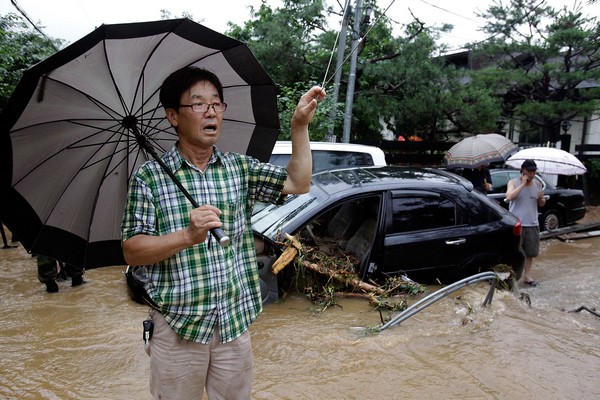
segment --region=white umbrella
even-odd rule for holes
[[[528,159],[535,161],[539,172],[548,174],[567,175],[580,175],[586,173],[587,170],[581,161],[571,154],[566,151],[560,149],[549,147],[532,147],[517,152],[507,159],[506,165],[515,168],[520,168],[523,162]]]
[[[457,143],[450,148],[445,155],[444,160],[448,168],[473,168],[493,162],[505,161],[509,155],[517,151],[518,147],[507,138],[499,134],[494,133],[492,134],[480,134],[466,138]]]

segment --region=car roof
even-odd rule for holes
[[[327,171],[320,172],[313,175],[312,184],[319,186],[319,188],[330,195],[336,194],[345,189],[355,188],[359,186],[366,190],[368,189],[373,190],[380,186],[388,186],[391,181],[406,187],[423,186],[432,186],[442,184],[460,184],[471,190],[472,186],[468,181],[461,177],[447,171],[432,168],[418,167],[390,166],[372,166],[368,167],[358,167]]]
[[[429,190],[439,191],[455,190],[457,185],[461,186],[474,193],[472,184],[467,180],[448,171],[431,168],[388,166],[371,166],[367,167],[357,167],[320,172],[313,175],[310,192],[306,194],[289,196],[283,206],[268,205],[252,215],[252,222],[254,231],[264,233],[269,236],[275,233],[279,227],[294,219],[298,215],[306,213],[317,204],[330,204],[342,199],[358,196],[371,192],[406,189],[410,191]]]
[[[375,146],[351,143],[323,142],[311,141],[310,143],[311,151],[316,152],[332,152],[355,153],[362,153],[370,155],[374,165],[387,165],[385,154],[380,148]],[[272,155],[289,155],[292,151],[292,145],[291,141],[277,141],[272,151]]]

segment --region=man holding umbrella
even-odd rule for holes
[[[314,115],[318,101],[326,96],[320,87],[313,87],[301,97],[291,121],[293,152],[287,168],[261,163],[256,159],[235,153],[222,153],[214,146],[219,138],[226,105],[221,84],[217,76],[202,68],[186,67],[172,73],[162,84],[160,98],[168,120],[177,132],[178,142],[161,158],[201,206],[197,208],[190,207],[187,200],[155,161],[144,164],[132,178],[123,217],[122,230],[124,256],[129,265],[148,265],[149,279],[146,290],[156,309],[153,315],[153,334],[146,349],[150,357],[151,392],[155,398],[170,399],[202,398],[205,387],[209,399],[247,399],[251,398],[252,360],[249,326],[262,310],[258,272],[250,218],[254,201],[277,203],[286,194],[306,193],[310,188],[312,164],[309,143],[308,126]],[[231,246],[221,247],[211,240],[211,230],[222,228],[231,238]]]
[[[532,277],[531,272],[533,258],[538,256],[539,252],[540,236],[538,216],[538,207],[543,207],[546,201],[544,195],[540,182],[534,179],[537,171],[537,164],[532,160],[528,159],[523,162],[521,166],[521,174],[519,177],[509,181],[507,187],[506,200],[510,202],[508,210],[520,219],[522,226],[522,248],[525,254],[525,258],[523,278],[523,282],[527,285],[534,287],[539,285]]]
[[[485,194],[492,189],[491,179],[491,175],[489,170],[487,167],[488,164],[483,164],[471,169],[469,168],[464,170],[463,176],[470,181],[473,185],[474,189],[484,194]]]

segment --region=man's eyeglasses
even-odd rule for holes
[[[189,105],[181,104],[180,103],[179,107],[189,107],[195,113],[206,113],[211,106],[215,112],[219,113],[224,112],[227,108],[227,103],[214,103],[210,104],[202,103],[194,103]]]

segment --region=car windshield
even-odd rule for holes
[[[268,237],[272,237],[277,234],[278,230],[288,221],[313,209],[319,204],[326,195],[322,191],[313,190],[309,193],[300,195],[288,196],[284,204],[280,206],[272,205],[267,205],[263,203],[257,203],[251,220],[252,224],[253,230],[262,234]]]

